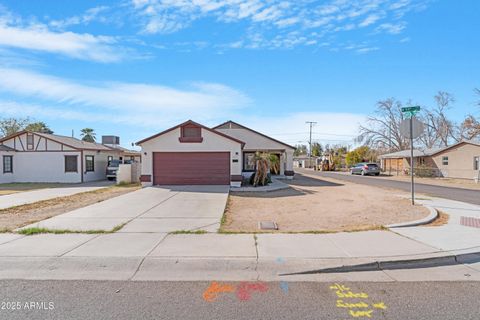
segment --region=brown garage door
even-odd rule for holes
[[[230,185],[230,152],[153,152],[153,183],[157,185]]]

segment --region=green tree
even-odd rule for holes
[[[80,130],[81,134],[82,140],[88,142],[92,142],[92,143],[96,141],[96,135],[93,128],[85,128]]]
[[[351,151],[346,154],[345,163],[346,161],[347,166],[351,166],[357,163],[362,162],[373,162],[377,160],[377,153],[373,150],[371,149],[367,146],[361,146]]]
[[[25,130],[34,132],[51,134],[55,133],[45,124],[45,123],[40,121],[41,122],[35,122],[28,124],[25,128]]]
[[[320,143],[316,142],[312,143],[312,156],[319,156],[323,153],[323,149]]]
[[[0,119],[0,136],[8,136],[16,133],[25,129],[25,128],[29,123],[30,122],[29,118],[4,118]]]
[[[306,155],[307,153],[307,146],[303,144],[298,144],[300,145],[295,145],[296,150],[295,148],[294,155],[296,157],[302,155]]]

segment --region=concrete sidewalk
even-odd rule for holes
[[[48,188],[36,190],[21,192],[0,196],[0,210],[5,209],[11,207],[22,205],[55,198],[68,196],[84,192],[92,191],[108,187],[108,186],[112,184],[106,184],[102,182],[96,183],[91,183],[84,185],[79,184],[78,186],[61,187],[57,188]]]
[[[285,273],[293,273],[352,264],[370,263],[381,260],[396,260],[416,258],[434,257],[450,254],[427,245],[387,231],[368,231],[366,232],[326,234],[199,234],[135,233],[120,233],[95,235],[83,234],[47,234],[31,236],[0,234],[0,279],[74,279],[139,280],[289,280],[321,281],[327,279],[332,280],[333,275],[302,275],[280,276]],[[341,279],[354,279],[368,281],[391,281],[395,278],[382,271],[370,271],[362,273],[335,275]],[[467,265],[461,264],[447,268],[459,278],[461,274],[469,274],[469,280],[480,280],[480,262],[473,262]],[[400,271],[388,271],[398,274],[399,279],[404,276]]]
[[[456,250],[468,248],[472,248],[480,246],[480,228],[473,226],[469,226],[461,223],[463,217],[467,218],[480,219],[480,206],[465,203],[446,199],[427,197],[428,198],[416,199],[417,202],[433,207],[449,215],[449,219],[447,225],[432,227],[423,226],[403,228],[392,228],[391,230],[399,234],[424,243],[439,250]]]

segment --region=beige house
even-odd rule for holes
[[[152,136],[136,143],[142,147],[142,165],[141,180],[143,185],[174,185],[203,184],[240,186],[243,179],[255,172],[255,152],[266,152],[275,155],[279,158],[279,177],[291,178],[293,174],[293,147],[231,121],[226,122],[214,128],[209,128],[190,120]]]
[[[420,150],[414,150],[414,158],[416,170],[421,173],[432,176],[449,178],[470,179],[478,179],[480,167],[480,142],[468,141],[462,141],[447,147],[434,149]],[[410,149],[380,156],[381,166],[385,172],[393,174],[406,174],[410,172]]]

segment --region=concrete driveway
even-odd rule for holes
[[[83,184],[72,184],[62,187],[48,188],[21,192],[0,196],[0,210],[7,208],[36,202],[55,198],[68,196],[84,192],[92,191],[113,185],[113,182],[103,181],[96,182],[92,182]]]
[[[229,190],[229,186],[164,186],[145,188],[95,204],[24,227],[36,227],[60,230],[84,231],[103,230],[108,231],[120,226],[124,225],[119,232],[126,233],[165,233],[183,230],[203,230],[216,232],[220,225],[220,221],[226,205]]]

